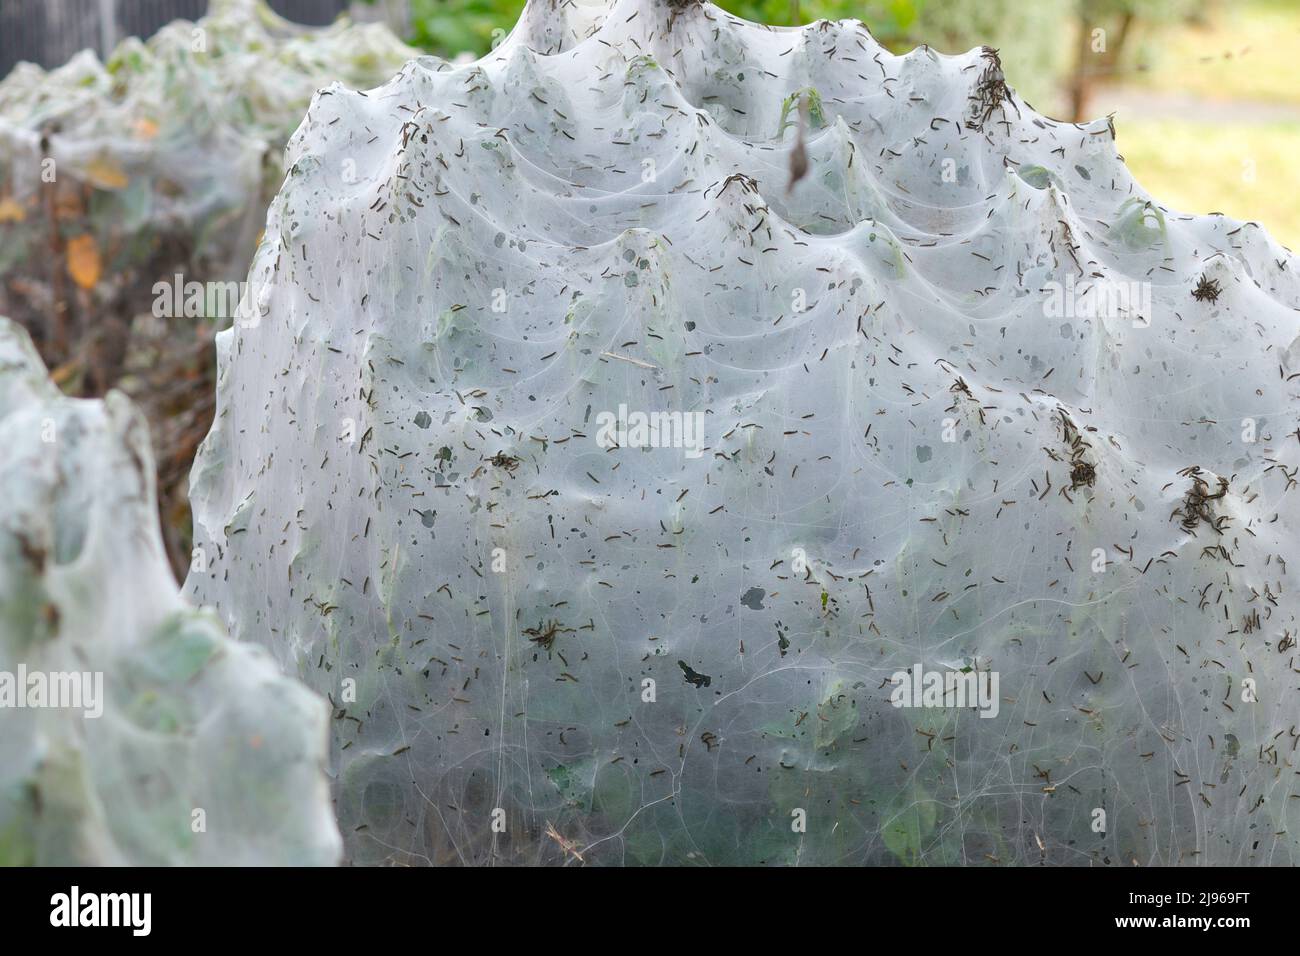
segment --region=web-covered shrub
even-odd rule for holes
[[[139,412],[117,391],[101,401],[71,400],[50,382],[26,332],[7,319],[0,319],[0,563],[0,865],[212,865],[331,864],[339,859],[340,844],[325,779],[325,710],[322,700],[280,673],[264,649],[230,640],[217,619],[184,603],[165,559],[158,527],[147,426]],[[75,692],[56,693],[56,682],[77,682]]]
[[[218,415],[192,475],[197,537],[211,559],[185,590],[331,700],[339,824],[353,862],[1278,864],[1297,861],[1295,577],[1300,288],[1294,259],[1253,223],[1175,213],[1153,202],[1123,167],[1109,124],[1063,125],[1036,114],[1007,87],[994,53],[889,55],[857,21],[768,30],[703,4],[620,0],[610,6],[533,3],[499,49],[468,67],[414,62],[379,90],[321,92],[289,148],[291,166],[250,275],[259,322],[221,334]],[[928,672],[993,688],[981,707],[894,706]]]

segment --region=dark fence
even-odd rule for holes
[[[17,62],[26,60],[48,68],[63,65],[74,53],[86,48],[94,49],[102,58],[122,39],[132,35],[147,39],[163,25],[175,19],[196,20],[207,12],[208,0],[0,0],[0,78],[4,78]],[[299,23],[310,25],[326,25],[350,7],[348,0],[269,0],[269,5],[282,16]]]

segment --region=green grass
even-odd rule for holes
[[[1160,203],[1178,211],[1199,213],[1220,212],[1239,219],[1259,221],[1279,243],[1300,251],[1300,185],[1297,181],[1297,158],[1300,154],[1300,121],[1292,123],[1209,124],[1188,120],[1125,121],[1117,126],[1118,145],[1135,177]]]
[[[1133,85],[1164,93],[1176,93],[1216,100],[1251,100],[1259,102],[1300,104],[1300,4],[1293,0],[1250,0],[1246,2],[1224,1],[1210,25],[1179,24],[1142,39],[1140,60],[1150,69],[1127,77]]]
[[[1257,221],[1291,250],[1300,250],[1300,3],[1295,0],[1221,0],[1209,24],[1177,23],[1140,39],[1138,59],[1150,68],[1140,73],[1126,73],[1118,93],[1152,93],[1145,117],[1122,109],[1117,119],[1119,147],[1135,176],[1161,203],[1184,212],[1221,212],[1240,219]],[[1098,90],[1093,114],[1106,112],[1107,90]],[[1194,114],[1198,100],[1213,108],[1214,120]]]

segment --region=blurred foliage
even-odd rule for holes
[[[492,48],[495,30],[498,37],[504,37],[516,21],[524,5],[523,0],[410,0],[412,33],[408,39],[412,44],[448,59],[465,52],[481,55]]]

